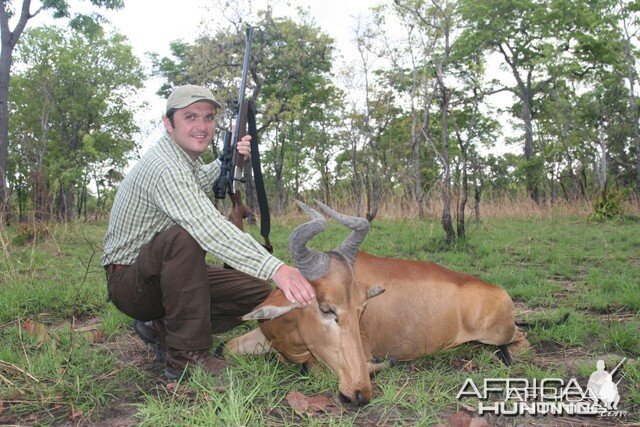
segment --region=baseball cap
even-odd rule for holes
[[[169,112],[172,109],[177,109],[186,107],[198,101],[207,101],[214,105],[217,108],[221,108],[221,104],[216,101],[211,91],[210,91],[204,87],[195,85],[184,85],[176,87],[167,99],[167,104],[165,113]]]

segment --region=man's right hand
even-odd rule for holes
[[[272,279],[276,283],[277,287],[281,289],[288,300],[293,303],[297,302],[303,305],[307,305],[315,300],[315,292],[313,287],[300,272],[299,270],[284,264],[278,268]]]

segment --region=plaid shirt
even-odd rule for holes
[[[102,265],[115,264],[132,264],[136,259],[142,246],[150,242],[156,234],[176,224],[182,226],[199,243],[202,248],[238,270],[262,279],[270,279],[283,263],[265,250],[250,234],[242,232],[219,213],[209,197],[213,194],[213,182],[218,175],[220,166],[218,161],[205,165],[201,159],[193,161],[166,133],[140,160],[129,173],[119,187],[111,210],[109,226],[105,238]]]

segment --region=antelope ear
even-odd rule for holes
[[[243,320],[267,320],[276,318],[302,306],[298,303],[293,303],[289,302],[280,289],[276,289],[257,307],[252,311],[241,318]]]
[[[266,304],[258,307],[246,315],[242,316],[241,320],[268,320],[276,318],[288,313],[293,310],[302,306],[298,303],[290,303],[287,305],[280,306],[276,305],[270,305]]]
[[[372,298],[381,294],[385,291],[385,289],[381,287],[376,285],[377,286],[373,286],[367,289],[367,299],[368,299]]]

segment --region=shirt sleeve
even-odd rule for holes
[[[204,250],[216,256],[234,268],[256,277],[266,280],[270,279],[283,262],[271,255],[249,234],[241,231],[220,214],[211,201],[200,187],[196,179],[183,171],[173,171],[162,175],[156,184],[154,196],[158,208],[173,220],[177,224],[185,228]]]
[[[199,186],[205,193],[209,197],[213,197],[214,194],[213,189],[213,185],[215,181],[219,175],[220,171],[220,160],[216,158],[216,160],[208,164],[202,164],[197,168],[196,177]]]

